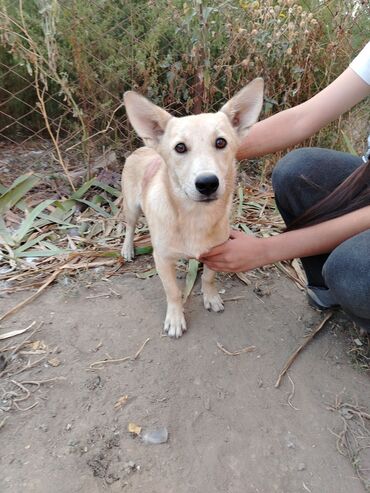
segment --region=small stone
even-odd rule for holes
[[[207,396],[204,400],[204,406],[207,411],[210,411],[211,409],[211,404],[209,396],[208,398]]]
[[[72,425],[69,423],[68,423],[65,428],[67,430],[65,431],[70,431],[72,429]]]
[[[298,471],[302,471],[306,470],[306,466],[305,463],[299,463],[298,466]]]
[[[53,358],[48,359],[47,363],[51,366],[54,367],[56,367],[60,366],[61,363],[59,359],[55,357]]]

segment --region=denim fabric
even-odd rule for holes
[[[349,176],[362,162],[361,158],[348,154],[327,149],[313,148],[302,148],[289,153],[277,163],[273,172],[272,181],[277,205],[284,220],[287,225],[306,210],[323,198]],[[370,229],[343,242],[329,254],[303,258],[302,263],[306,273],[309,285],[329,289],[334,300],[363,328],[370,331]]]

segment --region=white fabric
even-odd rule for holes
[[[349,65],[366,83],[370,85],[370,41]]]

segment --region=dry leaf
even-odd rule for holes
[[[117,402],[115,403],[114,408],[116,411],[122,408],[126,404],[128,399],[128,395],[122,395],[122,396],[118,398]]]
[[[32,350],[35,351],[36,351],[40,350],[43,351],[47,349],[46,343],[45,345],[44,341],[36,340],[38,341],[33,341],[29,344]]]
[[[251,285],[251,281],[250,280],[247,276],[246,273],[241,272],[237,272],[236,275],[237,277],[247,285]]]
[[[128,424],[128,431],[133,434],[135,435],[139,435],[141,432],[141,430],[142,428],[134,423],[132,423],[132,422]]]
[[[9,333],[0,334],[0,340],[4,340],[21,334],[25,332],[34,326],[36,322],[34,320],[28,327],[24,329],[21,329],[8,332]]]
[[[58,367],[61,363],[59,359],[55,357],[56,358],[51,358],[48,360],[47,361],[50,366],[54,367]]]

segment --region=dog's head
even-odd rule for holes
[[[155,149],[163,158],[166,163],[169,175],[178,192],[195,201],[212,201],[223,195],[226,190],[232,190],[234,175],[234,160],[240,139],[246,135],[251,127],[257,120],[261,110],[263,101],[263,79],[257,78],[245,87],[223,106],[218,113],[207,113],[179,118],[171,116],[168,112],[155,105],[142,96],[132,91],[126,92],[124,96],[125,105],[129,119],[135,130],[147,146]]]

